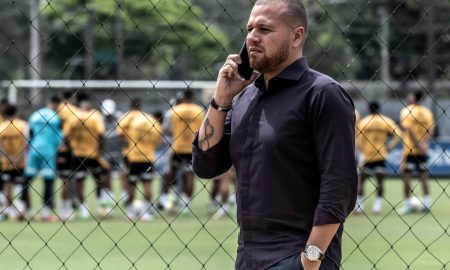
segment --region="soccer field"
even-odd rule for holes
[[[93,219],[86,221],[76,220],[65,223],[19,222],[5,221],[0,223],[0,269],[179,269],[183,270],[204,269],[233,269],[236,250],[237,228],[234,216],[213,221],[207,211],[208,195],[205,186],[209,189],[209,182],[197,181],[197,196],[192,201],[192,211],[191,215],[164,214],[157,217],[155,221],[148,223],[139,222],[135,224],[125,219],[123,212],[117,207],[112,219],[102,221]],[[351,216],[346,223],[344,240],[343,269],[450,269],[450,237],[448,231],[450,227],[450,180],[432,180],[432,191],[434,202],[431,214],[414,214],[400,217],[392,209],[401,205],[401,181],[389,180],[386,186],[386,201],[382,214],[377,216],[370,213],[359,216]],[[366,192],[369,197],[365,207],[370,210],[374,187],[367,181]],[[41,205],[37,193],[34,198],[36,208]],[[94,205],[94,193],[89,196],[89,204]],[[34,181],[35,187],[40,190],[40,181]],[[421,194],[420,186],[416,185],[414,190]],[[155,191],[159,183],[155,181]]]

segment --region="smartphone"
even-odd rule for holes
[[[238,72],[240,76],[247,80],[248,80],[251,78],[253,71],[253,70],[250,66],[249,58],[247,49],[245,40],[244,43],[239,53],[242,63],[238,65]]]

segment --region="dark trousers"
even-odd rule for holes
[[[287,258],[266,269],[267,270],[304,270],[302,266],[301,265],[299,253],[295,255]],[[330,259],[326,258],[322,261],[320,268],[320,270],[338,270],[338,268]]]

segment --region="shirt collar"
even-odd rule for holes
[[[307,61],[305,57],[302,57],[295,61],[278,74],[278,75],[271,79],[271,81],[299,81],[303,75],[305,71],[310,68],[309,67]],[[264,89],[264,76],[263,77],[262,74],[256,79],[255,84],[259,89]]]

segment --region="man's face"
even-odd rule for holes
[[[292,38],[292,30],[287,24],[287,19],[282,17],[285,13],[286,5],[283,1],[253,6],[247,26],[248,34],[246,42],[249,54],[250,64],[254,69],[264,73],[276,71],[279,66],[287,60],[289,59],[292,48],[291,46]]]

